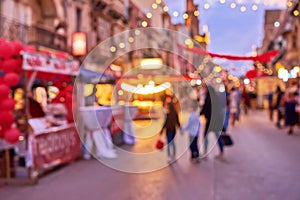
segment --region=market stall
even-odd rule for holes
[[[31,115],[31,119],[28,120],[32,133],[28,135],[28,147],[30,160],[27,164],[27,166],[37,170],[42,170],[61,164],[72,161],[78,158],[81,152],[81,143],[76,130],[73,120],[72,106],[74,102],[72,99],[73,86],[72,77],[78,76],[79,70],[79,64],[77,61],[55,58],[37,53],[23,52],[23,63],[22,67],[29,76],[29,80],[26,85],[25,99],[29,99],[32,86],[34,81],[38,78],[42,80],[51,81],[58,89],[56,96],[49,101],[47,93],[46,96],[37,94],[37,89],[35,95],[37,101],[39,97],[42,104],[44,98],[46,102],[42,109],[45,113],[44,117],[39,117],[33,118],[31,112],[32,109],[29,101],[27,101],[26,114]],[[26,75],[24,79],[28,79]]]
[[[4,73],[10,75],[9,79],[12,84],[10,86],[11,91],[7,92],[5,87],[5,95],[10,97],[13,101],[12,110],[12,121],[9,113],[0,113],[9,116],[9,122],[4,123],[12,124],[10,129],[5,131],[4,136],[5,141],[0,141],[0,151],[4,149],[4,162],[7,166],[4,175],[0,177],[0,182],[7,182],[18,179],[22,179],[22,182],[36,181],[39,174],[55,166],[73,161],[77,159],[81,153],[81,143],[76,130],[73,119],[72,106],[73,79],[79,74],[79,62],[48,53],[37,52],[33,46],[23,46],[19,43],[20,48],[17,56],[9,58],[7,63],[1,66]],[[18,162],[15,162],[15,155],[8,155],[10,149],[18,154]],[[22,173],[16,172],[16,168],[21,166],[25,168]],[[6,163],[17,163],[20,165],[15,167]],[[9,69],[14,69],[15,74],[12,75]],[[7,128],[0,124],[2,130]],[[0,104],[3,106],[2,98]],[[0,56],[4,54],[0,51]],[[11,170],[16,173],[10,173]]]

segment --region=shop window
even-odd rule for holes
[[[76,8],[76,29],[77,31],[81,31],[82,17],[82,10],[80,8]]]

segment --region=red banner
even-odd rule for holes
[[[75,60],[68,60],[52,58],[50,56],[46,56],[42,54],[36,53],[22,52],[23,57],[23,61],[22,68],[25,70],[31,70],[41,72],[53,73],[55,74],[72,75],[77,76],[79,73],[79,62]]]
[[[57,128],[57,130],[53,129],[53,131],[49,131],[44,133],[34,134],[30,135],[30,141],[32,157],[32,163],[33,167],[38,168],[45,168],[56,165],[73,161],[78,158],[81,153],[81,142],[74,125],[70,126],[63,128]]]
[[[184,49],[185,50],[190,51],[197,54],[202,55],[208,55],[212,57],[222,58],[230,60],[247,60],[259,62],[267,62],[271,61],[272,57],[273,57],[279,54],[279,51],[275,50],[267,52],[266,53],[255,56],[243,56],[229,55],[212,53],[207,51],[203,49],[194,47],[190,48],[186,46],[178,44],[179,47]]]

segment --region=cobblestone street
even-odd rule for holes
[[[266,113],[261,111],[255,111],[242,118],[240,123],[230,129],[230,133],[235,143],[233,147],[226,148],[226,160],[217,160],[213,158],[217,151],[217,147],[212,151],[207,160],[202,160],[200,164],[192,164],[189,160],[189,152],[185,153],[176,163],[157,171],[143,174],[132,174],[116,171],[105,166],[96,160],[80,161],[61,168],[41,178],[38,184],[34,186],[1,186],[0,191],[1,199],[10,200],[29,199],[34,200],[67,199],[78,200],[85,199],[94,200],[105,199],[110,200],[117,199],[124,200],[147,199],[153,200],[184,199],[196,200],[201,199],[214,200],[265,199],[280,200],[284,199],[295,200],[300,199],[300,179],[300,161],[299,157],[300,151],[300,131],[297,127],[294,135],[289,136],[284,129],[279,130],[272,123],[268,121]]]

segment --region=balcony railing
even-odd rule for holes
[[[31,27],[30,35],[30,39],[29,43],[36,45],[40,45],[43,46],[57,50],[63,51],[67,51],[67,40],[66,36],[58,34],[53,31],[47,29],[47,28],[39,26],[35,26]]]
[[[29,39],[29,34],[30,27],[19,22],[18,21],[9,19],[1,15],[0,16],[0,36],[9,40],[19,40],[26,44],[28,43]]]
[[[6,18],[6,17],[0,15],[0,36],[9,40],[19,40],[25,44],[28,44],[39,45],[58,50],[63,51],[68,51],[67,46],[67,37],[63,35],[57,33],[44,27],[38,26],[29,26],[21,23],[16,20]]]

